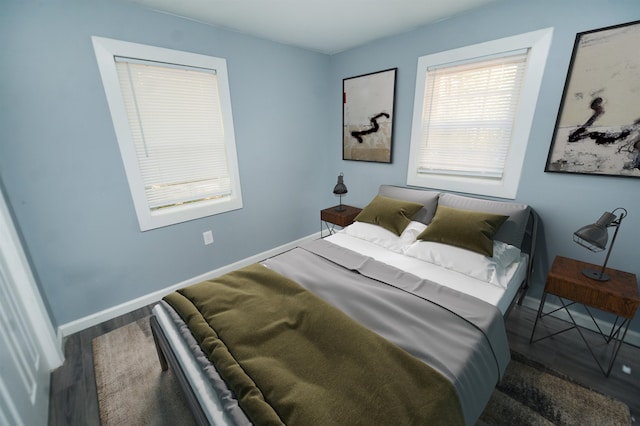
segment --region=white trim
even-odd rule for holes
[[[152,229],[238,209],[243,207],[237,155],[226,60],[222,58],[105,38],[92,36],[93,47],[105,92],[133,201],[141,231]],[[226,149],[227,161],[231,182],[232,194],[223,202],[212,200],[153,211],[149,208],[141,171],[137,159],[126,110],[117,74],[115,56],[143,59],[159,62],[176,64],[216,70]]]
[[[410,150],[407,174],[407,184],[413,186],[433,188],[465,193],[469,193],[513,199],[516,197],[531,127],[553,33],[553,27],[527,33],[428,55],[418,58]],[[512,131],[512,141],[504,170],[503,178],[499,180],[483,179],[461,176],[422,174],[418,173],[422,129],[426,71],[429,66],[463,61],[476,57],[511,51],[518,49],[530,49],[526,74],[521,93],[520,102]]]
[[[55,337],[56,335],[48,314],[41,297],[35,280],[18,235],[15,229],[4,195],[0,191],[0,236],[0,252],[6,262],[10,274],[18,285],[12,288],[23,307],[24,312],[30,323],[30,328],[39,347],[39,353],[43,356],[49,371],[63,365],[64,357],[63,352]]]
[[[593,331],[597,331],[590,317],[586,314],[572,310],[571,313],[577,324],[583,328]],[[623,342],[640,348],[640,333],[630,328]],[[536,311],[538,311],[540,304],[540,300],[529,296],[526,296],[523,302],[523,305]],[[570,321],[569,316],[562,310],[549,316],[565,321]],[[546,301],[544,312],[550,312],[556,309],[560,309],[561,305]],[[607,329],[611,329],[612,323],[608,321],[597,320],[602,328]],[[542,337],[544,332],[537,330],[536,333],[536,337]]]
[[[15,405],[12,401],[11,394],[8,389],[2,377],[0,377],[0,425],[8,425],[23,426],[24,424],[22,417],[17,410]]]
[[[58,329],[58,338],[62,343],[64,338],[70,335],[119,316],[159,301],[166,295],[176,290],[196,283],[214,278],[227,273],[285,252],[307,242],[320,238],[320,233],[316,233],[266,251],[194,277],[138,298],[73,321],[62,325]]]

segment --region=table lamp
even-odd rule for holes
[[[601,270],[597,270],[590,268],[586,268],[581,272],[589,278],[600,281],[605,281],[609,280],[609,276],[604,272],[613,246],[621,223],[627,212],[625,208],[617,208],[611,212],[606,212],[593,224],[584,226],[576,231],[573,235],[574,241],[580,245],[594,252],[602,251],[606,248],[608,240],[608,227],[615,227],[615,231]],[[615,214],[619,210],[619,217]]]
[[[340,199],[340,203],[339,206],[334,210],[339,211],[344,211],[345,207],[343,206],[341,201],[342,195],[348,193],[347,188],[343,181],[343,173],[341,173],[338,177],[337,183],[334,188],[333,191],[334,194],[339,195]]]

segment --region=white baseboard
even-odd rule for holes
[[[582,327],[589,330],[597,331],[590,317],[586,313],[577,312],[572,308],[571,313],[577,324]],[[633,330],[629,330],[626,335],[624,342],[640,348],[640,333]],[[540,300],[527,296],[526,296],[523,302],[523,305],[536,311],[539,310]],[[552,317],[567,321],[571,321],[568,315],[564,310],[560,310],[551,315]],[[544,312],[550,312],[561,307],[561,305],[546,301]],[[598,320],[601,328],[604,330],[611,330],[612,323]],[[536,329],[536,337],[541,337],[543,334],[538,335],[538,331]]]
[[[289,250],[309,241],[320,238],[320,233],[316,233],[300,239],[266,251],[189,279],[135,299],[59,326],[57,333],[60,345],[63,349],[64,338],[70,335],[119,316],[159,301],[166,295],[176,290],[196,283],[214,278],[224,274],[274,256]]]

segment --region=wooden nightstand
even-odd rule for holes
[[[637,280],[635,274],[625,272],[609,268],[605,270],[610,276],[609,281],[598,281],[587,277],[582,274],[583,268],[592,268],[599,270],[599,266],[564,257],[558,256],[554,261],[548,276],[530,339],[530,344],[575,328],[579,333],[603,373],[608,377],[619,349],[624,340],[630,323],[633,318],[640,303]],[[568,308],[574,304],[582,304],[599,332],[608,345],[613,339],[614,343],[608,365],[605,370],[583,333],[581,326],[577,325],[571,312]],[[538,320],[561,310],[565,310],[573,326],[535,340],[534,336]],[[605,335],[588,307],[615,314],[616,319],[611,328],[611,332]],[[550,312],[543,313],[546,298],[548,294],[558,296],[562,306]],[[570,302],[565,304],[565,299]]]
[[[344,209],[343,211],[339,211],[336,209],[340,206],[335,206],[321,210],[320,214],[321,224],[321,238],[325,225],[329,233],[328,235],[332,235],[335,231],[334,229],[336,225],[344,228],[352,223],[357,215],[362,211],[362,209],[346,205],[341,205]]]

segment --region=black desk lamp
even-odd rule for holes
[[[603,251],[606,247],[608,239],[608,227],[615,227],[615,231],[604,262],[600,271],[589,268],[584,269],[582,273],[589,278],[600,281],[605,281],[609,280],[609,276],[605,273],[605,269],[620,226],[623,219],[628,214],[625,208],[617,208],[611,212],[605,212],[596,223],[584,226],[574,233],[574,241],[580,245],[594,252]],[[615,215],[616,211],[620,211],[619,216]]]
[[[347,188],[343,181],[343,173],[341,173],[338,177],[337,183],[333,189],[333,193],[340,196],[340,202],[339,206],[334,210],[338,211],[344,211],[345,207],[343,206],[341,201],[342,195],[348,193]]]

